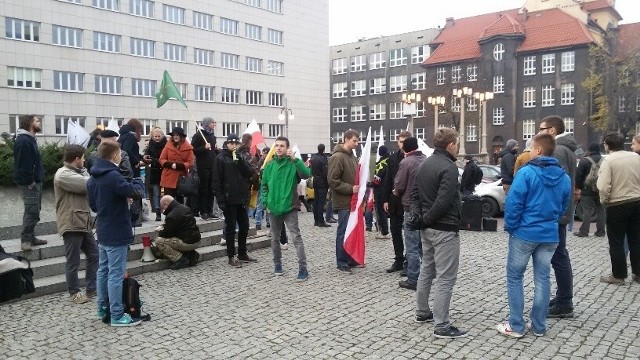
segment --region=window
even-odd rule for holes
[[[251,24],[245,24],[245,37],[251,39],[260,41],[261,39],[261,32],[262,28],[259,26]]]
[[[84,74],[80,73],[72,72],[54,71],[54,90],[62,91],[79,92],[83,92],[83,86]]]
[[[167,22],[183,25],[185,24],[185,9],[173,6],[167,5],[163,5],[163,20]]]
[[[384,120],[386,117],[386,104],[372,104],[374,105],[370,105],[370,114],[369,119],[372,120]]]
[[[331,137],[331,141],[337,144],[338,143],[342,143],[344,136],[344,132],[335,132],[332,138]]]
[[[565,84],[561,84],[561,105],[570,105],[574,104],[575,98],[575,87],[573,83],[569,83]]]
[[[82,29],[73,28],[53,25],[52,30],[52,44],[57,45],[81,48],[82,44],[83,33]]]
[[[164,50],[164,60],[184,62],[186,61],[186,46],[184,46],[173,44],[165,43]]]
[[[156,80],[138,79],[132,78],[132,96],[141,96],[150,97],[154,96],[156,89]]]
[[[446,75],[446,70],[444,67],[441,67],[437,68],[437,79],[436,83],[437,85],[441,85],[445,83]]]
[[[226,53],[221,53],[221,66],[222,68],[239,70],[239,55],[237,55]]]
[[[223,133],[222,136],[227,136],[230,134],[239,134],[240,132],[240,124],[238,123],[226,123],[226,122],[222,124]]]
[[[574,71],[575,69],[575,51],[571,51],[567,52],[563,52],[561,56],[561,71],[564,72]]]
[[[528,76],[537,74],[536,73],[536,56],[526,56],[524,59],[523,68],[524,70],[523,75]]]
[[[231,35],[238,35],[238,21],[230,19],[225,18],[221,18],[220,21],[220,32]]]
[[[504,108],[500,107],[496,108],[493,108],[493,125],[504,125],[505,113],[505,112]]]
[[[211,50],[202,49],[194,48],[194,63],[197,64],[211,66],[215,65],[214,64],[214,52]]]
[[[95,92],[105,94],[122,94],[122,78],[115,76],[99,75],[95,75]]]
[[[130,38],[130,51],[131,55],[147,57],[151,58],[155,58],[155,42],[151,40],[140,39],[136,38]]]
[[[332,71],[333,75],[342,74],[346,73],[347,71],[347,67],[346,58],[341,58],[339,59],[334,59],[333,62],[333,67]]]
[[[467,68],[467,81],[472,82],[477,81],[477,65],[468,65]]]
[[[259,0],[245,0],[245,4],[247,4],[247,5],[259,8],[261,7],[261,1]]]
[[[201,29],[211,31],[213,30],[213,16],[209,14],[194,11],[193,14],[193,27]]]
[[[523,120],[523,140],[527,140],[531,138],[536,135],[536,125],[535,120]]]
[[[428,57],[430,49],[428,45],[423,45],[419,46],[415,46],[411,48],[411,63],[414,64],[419,64],[421,63]]]
[[[347,96],[347,84],[346,82],[343,82],[339,83],[334,83],[333,86],[333,98],[343,98]]]
[[[475,124],[469,124],[467,125],[466,134],[466,141],[469,142],[473,142],[477,141],[477,128]]]
[[[390,79],[390,93],[406,91],[407,89],[407,76],[405,75],[400,75],[396,76],[391,76]]]
[[[351,82],[351,96],[354,97],[362,96],[366,95],[366,80],[357,80],[359,81],[355,81]]]
[[[269,60],[267,64],[267,74],[271,75],[275,75],[282,76],[283,74],[283,70],[284,64],[281,62],[273,61]]]
[[[271,138],[275,138],[279,136],[284,135],[284,125],[282,124],[268,124],[267,133],[267,137]]]
[[[407,59],[406,50],[403,48],[399,49],[390,50],[389,55],[390,67],[402,66],[407,64]]]
[[[403,113],[403,103],[401,102],[393,102],[395,103],[390,103],[390,119],[400,119],[404,118]]]
[[[93,49],[95,50],[111,52],[120,53],[121,49],[120,46],[121,36],[107,33],[97,32],[93,32]]]
[[[620,95],[619,97],[618,108],[620,113],[624,113],[626,110],[626,99],[624,95]]]
[[[425,132],[426,134],[425,128],[414,128],[414,135],[415,137],[420,139],[425,140]]]
[[[187,100],[187,84],[185,83],[174,83],[174,84],[180,93],[183,100]]]
[[[505,76],[499,75],[493,77],[493,92],[496,93],[504,93],[505,86],[504,77]]]
[[[223,87],[221,90],[221,102],[224,103],[239,103],[239,89],[225,88]]]
[[[370,82],[370,94],[373,95],[378,94],[382,94],[386,93],[386,78],[377,78],[375,79],[371,79]]]
[[[469,111],[477,111],[477,102],[475,97],[473,96],[467,96],[466,99],[466,110]]]
[[[6,17],[5,22],[6,37],[12,39],[39,42],[39,33],[40,23],[18,19]]]
[[[154,18],[154,2],[147,0],[130,0],[130,5],[129,10],[130,14],[143,17],[150,18]]]
[[[268,41],[269,43],[279,45],[283,45],[283,32],[281,31],[276,30],[272,29],[268,29]]]
[[[84,128],[85,126],[86,118],[78,116],[65,116],[55,115],[55,135],[66,135],[68,130],[68,122],[70,121],[75,122]]]
[[[364,55],[357,55],[359,56],[355,56],[351,57],[351,72],[356,72],[365,71],[366,69],[366,56]]]
[[[422,101],[416,103],[416,113],[415,117],[423,117],[425,116],[426,108],[426,102],[422,102]]]
[[[212,86],[199,85],[195,85],[195,101],[213,102],[214,100],[214,87]]]
[[[390,130],[389,133],[389,141],[392,142],[396,142],[398,139],[398,135],[401,130],[394,129],[396,130]]]
[[[451,82],[453,83],[457,83],[461,82],[462,78],[462,72],[461,65],[453,65],[451,69]]]
[[[504,45],[503,43],[499,43],[494,46],[493,53],[494,60],[499,61],[501,61],[503,58],[505,51]]]
[[[92,3],[93,7],[95,7],[107,10],[115,11],[119,11],[119,0],[93,0]]]
[[[355,122],[364,121],[366,120],[366,117],[365,106],[361,105],[354,105],[352,106],[351,107],[351,122]]]
[[[267,0],[267,9],[270,11],[277,13],[282,13],[282,0]]]
[[[247,57],[246,60],[246,71],[260,73],[262,72],[262,59]]]
[[[524,87],[523,92],[523,107],[526,108],[532,108],[536,106],[536,89],[533,87]]]
[[[454,112],[460,112],[461,108],[461,99],[454,95],[452,95],[451,102],[451,111]]]
[[[370,54],[369,67],[370,70],[378,69],[380,68],[384,68],[386,65],[386,52],[376,52],[378,53],[374,53]]]
[[[42,70],[38,69],[29,68],[11,67],[7,67],[7,86],[12,87],[20,88],[39,89],[42,87],[41,84]]]
[[[564,121],[565,129],[565,133],[574,133],[574,118],[568,117],[566,117],[562,120]]]
[[[550,73],[554,73],[555,71],[555,54],[546,54],[542,55],[542,72],[543,74]]]
[[[415,90],[422,90],[426,89],[426,72],[421,72],[423,73],[419,73],[411,74],[411,79],[412,89]]]
[[[262,105],[262,92],[258,91],[251,90],[247,90],[246,93],[246,104],[251,105]]]
[[[187,122],[183,120],[167,120],[165,124],[166,135],[167,134],[177,127],[181,127],[186,133],[188,130],[188,122]]]
[[[269,106],[278,107],[282,107],[283,105],[284,94],[280,93],[269,93]],[[345,87],[346,87],[346,83],[345,82]],[[346,89],[345,88],[345,93],[346,91]]]
[[[333,108],[332,111],[332,121],[335,123],[342,123],[347,121],[347,108],[345,107],[340,107],[338,108]]]
[[[543,86],[542,87],[542,105],[543,107],[548,106],[554,106],[555,104],[554,93],[555,89],[554,89],[553,85],[545,85]]]

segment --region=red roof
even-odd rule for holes
[[[581,8],[588,13],[593,12],[600,10],[612,10],[617,17],[621,20],[622,18],[613,5],[607,0],[593,0],[595,1],[586,2],[582,4]]]
[[[619,25],[618,30],[618,57],[622,59],[634,54],[640,55],[640,41],[638,41],[637,37],[640,32],[640,23],[633,23],[631,24],[627,24]]]
[[[453,62],[481,58],[481,51],[479,41],[500,35],[507,35],[524,34],[525,38],[517,51],[521,52],[588,44],[595,41],[584,24],[577,19],[559,9],[556,8],[528,13],[527,20],[515,9],[455,20],[453,24],[448,24],[430,44],[438,46],[423,64],[428,65]]]

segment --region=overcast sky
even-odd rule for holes
[[[330,45],[335,45],[354,42],[363,37],[370,38],[397,34],[443,26],[447,17],[460,18],[503,10],[519,8],[524,4],[525,0],[456,0],[440,1],[414,0],[397,2],[393,1],[359,0],[329,0]],[[640,0],[616,0],[616,8],[624,19],[622,23],[640,22]]]

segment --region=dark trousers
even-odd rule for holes
[[[282,228],[280,238],[280,244],[282,244],[283,245],[288,244],[288,237],[286,231],[286,226],[282,226]]]
[[[324,217],[324,208],[328,191],[328,189],[324,188],[315,188],[314,191],[314,201],[313,205],[314,219],[314,224],[321,224],[325,222]]]
[[[164,195],[169,195],[173,197],[178,203],[183,204],[184,204],[184,200],[183,196],[179,196],[177,193],[177,189],[168,188],[164,188]]]
[[[36,183],[30,188],[26,185],[20,185],[24,206],[23,221],[22,225],[21,242],[26,243],[33,243],[35,240],[35,235],[34,233],[36,224],[40,221],[40,215],[42,196],[42,183]]]
[[[606,224],[609,243],[609,250],[612,267],[612,275],[616,278],[622,279],[627,277],[627,266],[624,245],[625,234],[628,241],[630,262],[632,271],[635,275],[640,276],[640,201],[635,202],[606,207]]]
[[[200,179],[198,199],[199,204],[199,208],[200,214],[211,214],[213,211],[213,184],[212,180],[213,176],[213,168],[205,168],[203,169],[198,169],[198,174]]]
[[[380,197],[374,194],[374,198],[375,206],[376,216],[378,227],[378,229],[382,235],[386,235],[389,233],[388,216],[384,210],[383,203]]]
[[[227,248],[227,254],[230,258],[236,255],[235,239],[236,231],[236,222],[238,225],[238,250],[237,254],[242,255],[247,255],[246,241],[249,227],[249,221],[247,213],[247,207],[243,205],[231,205],[227,204],[223,212],[225,219],[225,230],[224,234]]]
[[[580,200],[580,206],[582,206],[582,218],[583,222],[579,229],[579,233],[583,235],[588,235],[592,218],[595,212],[596,220],[596,234],[605,234],[605,211],[603,205],[601,204],[598,196],[582,196]]]
[[[559,243],[552,258],[551,263],[555,274],[557,287],[555,302],[556,306],[563,308],[573,308],[573,304],[572,300],[573,296],[573,277],[572,268],[568,251],[566,245],[566,236],[567,230],[566,225],[567,224],[558,226],[559,234]]]
[[[96,277],[98,265],[98,249],[96,241],[92,232],[67,232],[63,234],[63,240],[65,248],[65,259],[66,257],[65,273],[69,294],[73,294],[80,292],[78,276],[78,270],[80,263],[80,256],[81,250],[85,255],[86,259],[85,274],[86,287],[87,291],[96,291]]]
[[[395,258],[394,256],[396,262],[404,262],[404,243],[402,233],[403,226],[404,220],[404,215],[394,215],[389,215],[390,225],[390,229],[394,250]]]

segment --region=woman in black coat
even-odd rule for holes
[[[161,195],[160,183],[162,168],[159,162],[160,155],[162,151],[167,143],[166,137],[160,128],[157,127],[151,130],[151,138],[147,147],[144,153],[143,161],[150,166],[146,175],[148,178],[148,183],[152,189],[151,203],[152,211],[156,213],[156,221],[160,221],[161,219],[160,201]]]

